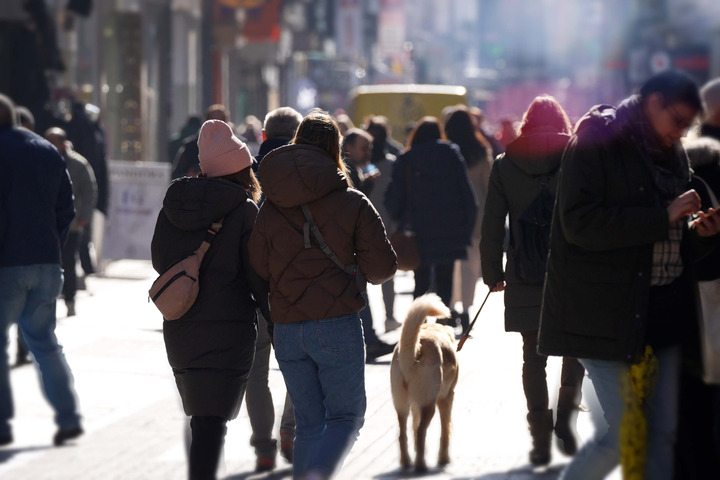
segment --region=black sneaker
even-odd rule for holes
[[[0,446],[1,446],[7,445],[13,442],[13,438],[12,434],[0,434]]]
[[[58,430],[53,439],[54,446],[59,446],[63,445],[67,441],[81,436],[84,432],[81,427],[76,427],[71,429],[65,430]]]
[[[366,351],[366,362],[371,362],[378,358],[389,354],[393,352],[396,344],[390,344],[380,341],[367,346]]]

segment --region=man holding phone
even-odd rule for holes
[[[617,108],[605,105],[595,106],[577,123],[574,134],[563,157],[553,221],[539,336],[539,352],[543,354],[577,357],[586,368],[602,407],[606,425],[596,425],[596,435],[578,452],[562,474],[561,479],[602,479],[618,465],[620,458],[620,426],[626,407],[621,387],[632,367],[648,357],[656,359],[657,370],[651,374],[645,413],[647,422],[646,453],[640,464],[644,464],[644,478],[672,479],[682,345],[692,325],[696,325],[693,263],[718,243],[720,228],[719,215],[697,194],[706,192],[693,179],[681,140],[702,108],[696,84],[686,75],[670,70],[651,77],[636,94],[623,101]],[[690,223],[689,217],[695,213],[697,218]]]

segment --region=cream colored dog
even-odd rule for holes
[[[428,470],[425,460],[425,444],[427,429],[434,415],[436,404],[439,411],[441,423],[441,434],[438,464],[445,465],[449,463],[449,445],[454,388],[457,382],[459,369],[456,353],[456,346],[453,328],[436,323],[424,323],[426,317],[447,318],[452,314],[436,294],[426,294],[413,301],[403,326],[400,341],[394,351],[391,364],[391,388],[394,406],[397,412],[400,430],[399,440],[400,448],[400,461],[403,468],[409,468],[411,464],[407,442],[407,422],[410,411],[412,411],[416,453],[415,470],[421,472]]]

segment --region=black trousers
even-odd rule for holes
[[[209,416],[193,416],[190,422],[192,437],[190,449],[189,468],[189,480],[215,480],[221,454],[223,449],[225,437],[227,430],[226,421],[223,417]]]
[[[431,291],[436,292],[446,306],[452,308],[451,302],[453,277],[454,261],[430,264],[422,264],[418,269],[414,270],[414,279],[415,283],[414,298],[421,296]]]
[[[547,356],[537,353],[538,330],[522,332],[523,344],[523,366],[522,375],[523,387],[527,402],[528,412],[543,411],[549,409],[548,389],[546,375]],[[561,376],[561,387],[581,387],[584,375],[584,368],[577,359],[569,357],[563,357]]]
[[[64,280],[62,291],[66,304],[74,301],[77,290],[77,285],[76,262],[81,234],[79,231],[71,231],[68,235],[67,240],[62,249],[62,264]]]

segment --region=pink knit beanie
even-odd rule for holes
[[[202,172],[209,177],[220,177],[238,172],[250,166],[253,160],[250,152],[245,144],[233,134],[232,130],[228,124],[220,120],[207,120],[201,127],[198,139],[199,161]]]

